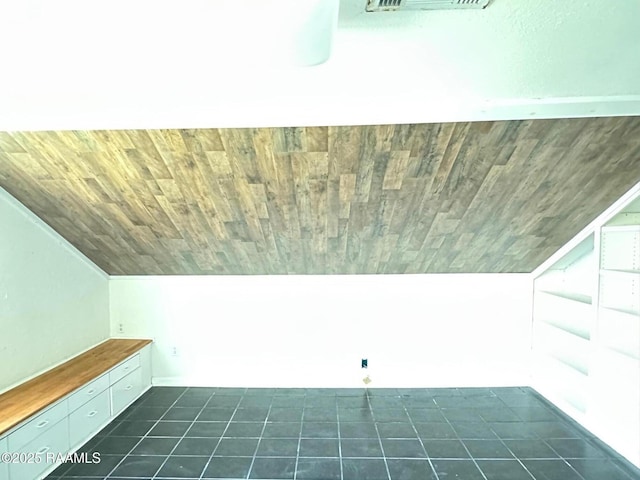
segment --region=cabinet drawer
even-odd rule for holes
[[[126,375],[136,369],[140,364],[139,355],[135,353],[135,355],[112,369],[109,373],[109,380],[111,385],[112,385],[121,379]]]
[[[116,415],[122,411],[127,406],[135,400],[142,393],[142,380],[141,369],[138,368],[120,380],[111,387],[112,415]]]
[[[72,447],[77,445],[99,430],[97,429],[107,422],[110,416],[109,392],[105,390],[90,401],[73,412],[69,416],[69,432],[70,444]]]
[[[62,400],[44,412],[36,416],[28,421],[22,426],[8,436],[8,443],[9,451],[16,452],[22,448],[26,444],[30,442],[50,429],[60,420],[68,416],[68,406],[66,400]]]
[[[72,412],[91,400],[95,398],[102,392],[108,389],[109,385],[109,375],[105,374],[73,393],[68,399],[69,411]]]
[[[0,460],[0,480],[8,480],[9,474],[8,464],[4,463]],[[8,451],[8,444],[6,437],[1,439],[0,440],[0,454]]]
[[[52,468],[52,463],[47,461],[47,454],[66,454],[69,448],[68,429],[67,419],[65,419],[55,424],[44,433],[32,441],[25,445],[19,451],[25,453],[38,453],[41,459],[41,463],[14,463],[9,465],[9,471],[11,479],[35,479],[46,470]]]

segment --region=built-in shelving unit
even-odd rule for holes
[[[640,467],[640,194],[623,208],[595,227],[589,235],[534,279],[533,365],[533,384],[540,392],[636,465]]]
[[[563,409],[568,410],[579,416],[585,414],[589,389],[588,381],[591,355],[591,340],[595,323],[595,312],[593,301],[595,290],[595,283],[589,280],[597,269],[595,250],[595,235],[589,235],[571,251],[534,280],[533,371],[541,390]]]

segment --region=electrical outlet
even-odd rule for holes
[[[176,346],[173,346],[171,349],[171,355],[175,357],[179,356],[178,355],[178,350]]]
[[[123,334],[124,332],[124,327],[123,323],[119,323],[118,328],[118,332],[119,334]]]
[[[361,361],[361,368],[368,368],[368,359],[364,358]]]

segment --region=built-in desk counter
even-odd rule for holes
[[[0,453],[8,452],[21,460],[29,455],[40,455],[36,462],[12,461],[7,464],[0,461],[0,480],[27,480],[41,478],[55,468],[55,462],[51,462],[52,454],[65,454],[76,450],[151,386],[150,361],[150,340],[110,339],[58,366],[0,395]]]

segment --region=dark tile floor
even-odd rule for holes
[[[246,389],[154,387],[80,450],[101,453],[100,464],[62,465],[49,478],[59,479],[100,478],[119,479],[270,479],[329,480],[532,480],[640,480],[639,472],[528,388],[402,389]]]

